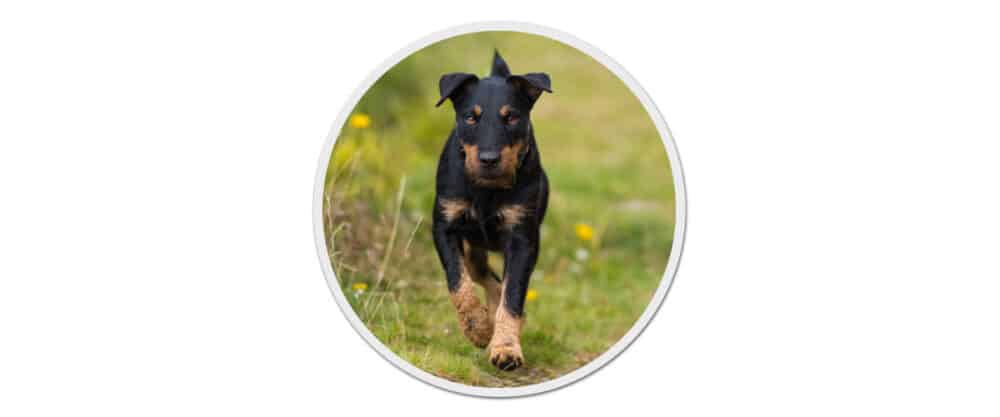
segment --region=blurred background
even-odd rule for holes
[[[454,381],[481,386],[512,386],[530,384],[558,377],[595,359],[628,331],[646,307],[660,281],[671,252],[675,210],[674,187],[667,155],[652,121],[630,89],[600,63],[572,47],[544,37],[513,32],[483,32],[446,39],[414,53],[389,70],[369,89],[351,113],[335,144],[325,182],[324,223],[330,258],[343,291],[362,321],[390,350],[419,368]],[[438,77],[447,72],[472,72],[482,77],[488,74],[494,47],[500,51],[514,73],[545,72],[551,76],[554,94],[543,94],[531,113],[536,139],[551,186],[550,205],[541,232],[541,252],[527,297],[526,324],[521,341],[527,365],[513,372],[495,371],[482,350],[474,347],[462,336],[446,291],[444,274],[435,254],[429,226],[433,205],[436,162],[454,123],[454,113],[449,103],[436,108]],[[491,263],[499,274],[503,268],[499,258],[491,255]]]

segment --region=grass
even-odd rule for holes
[[[591,361],[620,339],[640,316],[658,286],[671,250],[675,211],[674,190],[668,159],[651,119],[625,85],[595,60],[564,44],[537,36],[505,32],[482,32],[441,41],[405,59],[382,76],[360,101],[335,144],[325,186],[324,223],[331,262],[340,284],[357,315],[383,344],[413,365],[447,379],[476,386],[514,386],[531,384],[558,377]],[[555,94],[542,96],[532,113],[540,153],[552,187],[548,214],[542,229],[541,254],[530,285],[534,295],[526,304],[527,323],[521,340],[527,365],[513,372],[497,371],[488,361],[484,351],[471,345],[461,333],[447,295],[444,274],[435,254],[428,223],[433,205],[435,163],[454,120],[450,106],[432,107],[437,98],[437,81],[442,73],[459,71],[486,74],[494,46],[499,49],[515,73],[545,71],[551,75]],[[591,237],[577,233],[578,224],[594,230]],[[490,257],[496,271],[503,270],[498,257]]]

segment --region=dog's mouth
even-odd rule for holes
[[[484,179],[491,180],[498,179],[505,176],[504,171],[498,166],[494,167],[486,167],[480,168],[477,177]]]
[[[500,169],[484,169],[474,173],[467,173],[468,177],[476,186],[484,188],[511,188],[514,183],[514,179],[512,176]]]

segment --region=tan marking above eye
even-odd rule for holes
[[[478,119],[482,113],[482,108],[478,105],[474,105],[473,110],[474,115],[468,115],[464,118],[464,122],[468,125],[473,125],[477,123]]]
[[[507,124],[512,125],[516,124],[519,120],[519,117],[515,114],[512,113],[512,108],[508,105],[503,105],[499,111],[501,117]]]

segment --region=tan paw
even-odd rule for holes
[[[500,370],[509,371],[514,370],[523,365],[524,360],[520,344],[509,342],[493,344],[488,347],[490,362]]]
[[[482,348],[487,346],[491,339],[493,332],[493,324],[485,307],[479,307],[459,315],[460,325],[467,339],[477,347]]]

